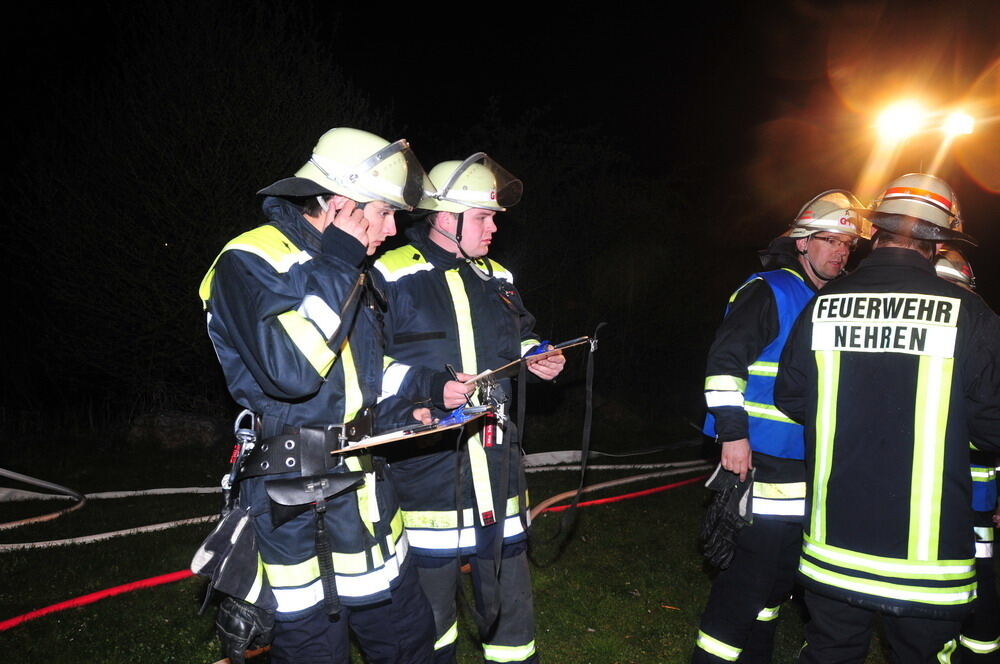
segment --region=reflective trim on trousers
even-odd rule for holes
[[[536,649],[534,639],[527,644],[519,646],[506,646],[487,644],[483,644],[484,654],[484,660],[492,662],[518,662],[526,660],[535,654]]]
[[[973,652],[979,654],[988,654],[993,652],[1000,651],[1000,639],[996,639],[989,641],[984,641],[973,639],[962,634],[959,638],[961,645]]]
[[[772,607],[765,607],[759,612],[756,619],[762,622],[772,621],[778,617],[780,610],[780,605]]]
[[[715,656],[725,660],[735,662],[740,656],[742,649],[734,647],[719,640],[699,630],[696,645],[703,650]]]
[[[398,576],[408,551],[407,541],[405,535],[396,542],[395,555],[391,556],[378,568],[366,573],[354,575],[339,573],[335,566],[335,578],[337,591],[341,598],[359,598],[387,591]],[[271,575],[277,566],[264,565],[277,603],[278,614],[299,612],[322,603],[324,597],[322,585],[322,581],[318,576],[318,562],[316,566],[317,577],[307,584],[297,587],[276,587]]]
[[[975,546],[976,550],[976,558],[981,559],[991,559],[993,556],[993,542],[976,542]]]
[[[752,510],[753,514],[764,515],[804,516],[805,503],[803,499],[776,500],[770,499],[764,499],[753,497]]]
[[[438,650],[456,642],[458,632],[457,619],[434,644],[434,650]]]
[[[471,548],[476,546],[476,535],[474,526],[469,526],[462,529],[459,538],[457,529],[433,529],[407,528],[407,533],[411,546],[419,549],[450,550]],[[507,517],[504,523],[503,538],[509,538],[523,533],[524,529],[519,516],[515,515]]]

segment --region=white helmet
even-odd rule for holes
[[[962,222],[958,201],[951,187],[944,181],[933,175],[921,173],[911,173],[893,180],[872,205],[872,225],[888,231],[915,238],[940,242],[961,241],[976,245],[976,240],[961,232]]]
[[[945,248],[935,256],[934,266],[937,276],[972,290],[976,287],[975,278],[969,263],[960,251],[949,248]]]
[[[462,161],[448,161],[437,164],[430,172],[429,178],[436,190],[426,194],[415,207],[425,210],[461,213],[474,207],[498,211],[503,211],[519,202],[523,189],[523,183],[483,152],[478,152]]]
[[[856,238],[867,237],[867,222],[863,214],[865,208],[850,191],[838,189],[832,189],[819,194],[804,205],[796,216],[791,226],[784,236],[795,238],[807,237],[819,232],[826,232],[844,234]]]
[[[362,204],[378,200],[411,211],[429,186],[428,177],[404,138],[392,143],[368,132],[345,127],[330,129],[319,139],[308,162],[299,169],[293,177],[280,180],[257,193],[267,195],[303,197],[333,194],[340,194]]]

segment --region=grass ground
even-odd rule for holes
[[[540,653],[548,664],[634,664],[682,662],[688,660],[710,583],[695,541],[706,493],[698,483],[662,493],[604,506],[580,509],[571,537],[557,536],[559,515],[542,515],[536,522],[531,545]],[[196,615],[205,588],[202,580],[192,579],[109,598],[88,606],[42,617],[0,634],[4,662],[98,662],[110,664],[141,662],[211,663],[220,658],[213,631],[211,611]],[[200,525],[86,545],[36,551],[0,553],[0,620],[104,588],[186,568],[195,549],[211,526]],[[16,470],[88,491],[165,486],[205,486],[215,484],[223,469],[219,454],[188,451],[132,453],[121,449],[92,450],[84,447],[66,451],[57,461],[38,456]],[[32,541],[73,536],[213,513],[221,502],[217,494],[94,501],[78,511],[46,524],[0,532],[0,542]],[[775,662],[792,662],[803,631],[799,611],[792,605],[780,618]],[[575,473],[536,473],[528,476],[535,502],[576,485]],[[0,522],[51,510],[53,503],[0,504]],[[459,664],[480,662],[470,621],[464,621],[459,644]],[[634,461],[679,460],[698,456],[698,448],[687,447]],[[611,491],[618,494],[678,479],[643,482]],[[624,473],[592,472],[590,482],[602,481]],[[886,662],[876,646],[868,662]],[[266,664],[266,654],[251,661]]]

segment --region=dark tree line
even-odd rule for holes
[[[337,66],[336,27],[291,4],[182,1],[149,5],[103,4],[107,26],[79,63],[35,63],[29,87],[34,98],[19,118],[26,135],[16,136],[18,176],[8,184],[11,233],[6,248],[15,323],[6,330],[9,352],[2,393],[5,408],[55,412],[97,402],[119,416],[164,408],[228,413],[232,408],[206,334],[196,287],[223,243],[262,220],[254,191],[300,167],[320,133],[340,124],[368,129],[392,139],[406,133],[427,167],[444,158],[460,158],[474,150],[486,150],[527,183],[524,201],[502,218],[495,255],[511,269],[546,338],[556,340],[589,333],[600,320],[609,322],[599,359],[599,388],[604,400],[640,419],[698,415],[702,360],[727,292],[755,265],[752,250],[766,242],[773,228],[736,235],[721,233],[711,219],[734,218],[743,202],[735,197],[696,196],[701,164],[678,163],[652,174],[640,171],[599,129],[572,128],[545,108],[528,108],[505,118],[495,103],[469,127],[424,125],[375,104],[363,85]],[[578,362],[565,384],[578,385]]]

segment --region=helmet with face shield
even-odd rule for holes
[[[368,132],[346,127],[330,129],[319,139],[308,162],[301,167],[293,177],[280,180],[258,192],[265,195],[303,197],[339,194],[360,203],[381,201],[399,209],[412,210],[431,187],[427,175],[404,138],[392,143]]]
[[[475,208],[503,211],[519,202],[523,189],[523,183],[483,152],[478,152],[462,161],[453,160],[439,163],[431,170],[429,177],[435,189],[420,200],[416,207],[423,210],[459,213]]]

